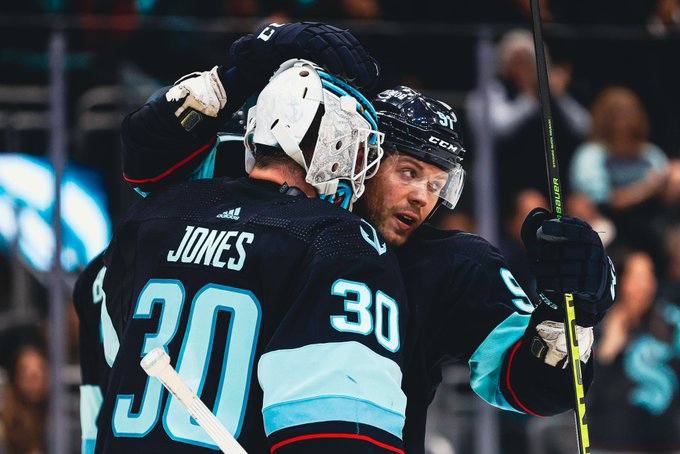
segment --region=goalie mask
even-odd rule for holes
[[[384,135],[377,130],[377,116],[370,102],[355,89],[341,80],[328,74],[321,68],[306,60],[294,59],[283,63],[260,94],[255,105],[249,110],[245,138],[246,153],[256,154],[257,144],[280,148],[306,171],[306,181],[317,190],[319,197],[349,209],[364,191],[364,180],[375,174],[382,156],[382,143]],[[315,134],[318,125],[318,132],[313,154],[302,150],[300,146],[307,133]],[[251,172],[253,164],[253,158],[246,157],[246,171]]]
[[[465,179],[465,171],[461,165],[465,151],[462,144],[456,112],[445,103],[426,96],[410,88],[402,86],[380,92],[373,101],[379,120],[379,129],[386,134],[385,149],[407,154],[417,159],[434,165],[446,171],[448,175],[446,184],[441,188],[439,195],[441,203],[451,209],[455,207],[461,195]]]

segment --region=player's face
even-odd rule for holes
[[[379,230],[389,244],[396,246],[403,245],[416,228],[421,225],[438,201],[440,191],[447,181],[447,173],[435,166],[406,155],[397,154],[384,157],[376,176],[366,181],[366,192],[358,201],[359,214],[363,216]]]

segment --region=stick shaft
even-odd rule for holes
[[[151,373],[145,369],[149,374],[158,378],[165,387],[179,400],[181,404],[197,422],[208,434],[222,451],[226,454],[248,454],[234,438],[226,428],[187,384],[181,377],[168,361],[167,363],[160,365]],[[157,354],[159,353],[151,351],[149,355],[153,353]],[[168,355],[163,350],[162,355]]]
[[[539,0],[531,0],[532,24],[537,70],[539,99],[541,106],[544,148],[547,172],[549,179],[549,189],[551,209],[559,219],[563,213],[561,184],[551,109],[546,58],[544,48],[539,6]],[[565,309],[565,333],[568,346],[568,355],[571,368],[575,395],[575,414],[577,433],[577,440],[579,453],[586,454],[590,452],[589,434],[586,419],[586,409],[578,342],[575,330],[576,325],[573,298],[572,293],[566,293],[564,297]]]

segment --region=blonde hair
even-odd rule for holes
[[[613,113],[623,106],[628,107],[634,112],[635,118],[631,123],[629,139],[635,141],[640,145],[648,140],[649,134],[649,120],[644,108],[640,99],[631,89],[621,86],[612,86],[601,91],[596,98],[591,108],[592,122],[591,138],[596,141],[607,144],[613,140]]]

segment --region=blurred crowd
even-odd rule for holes
[[[618,270],[619,291],[615,305],[596,333],[595,355],[597,379],[588,397],[592,447],[609,452],[680,452],[680,146],[680,66],[676,61],[680,46],[680,0],[542,0],[542,19],[545,23],[551,97],[567,213],[588,221],[599,233]],[[228,42],[268,21],[312,19],[347,24],[383,65],[383,86],[404,83],[450,101],[464,119],[468,169],[475,167],[475,139],[486,134],[494,144],[499,219],[497,242],[516,278],[531,297],[535,289],[518,231],[525,216],[533,206],[548,206],[545,163],[528,0],[435,1],[387,0],[204,0],[197,2],[158,0],[69,0],[4,2],[0,15],[18,20],[55,13],[76,19],[68,29],[67,90],[70,159],[97,171],[109,194],[109,213],[114,222],[134,195],[120,181],[117,134],[104,128],[84,139],[78,132],[78,104],[92,87],[115,86],[124,88],[147,87],[139,97],[121,96],[111,101],[120,116],[154,90],[190,70],[228,61]],[[0,453],[44,453],[48,381],[44,323],[48,312],[40,306],[31,324],[16,326],[1,319],[0,349]],[[0,86],[45,85],[48,80],[46,45],[50,29],[36,25],[19,28],[1,22]],[[22,137],[1,114],[15,108],[17,101],[4,98],[0,89],[0,152],[46,153],[47,132],[30,130]],[[495,78],[484,94],[476,84],[475,31],[464,27],[483,24],[495,27]],[[446,217],[441,209],[436,222],[445,227],[476,231],[473,192],[484,190],[469,183],[457,211]],[[16,270],[7,254],[0,256],[0,312],[10,307],[16,285],[10,281]],[[200,30],[200,26],[221,18],[230,20],[230,30]],[[514,448],[504,448],[505,454],[527,452],[528,440],[514,434]],[[101,29],[88,21],[105,16],[116,20]],[[154,27],[150,19],[170,17],[173,26]],[[28,285],[42,288],[45,282],[34,278]],[[66,332],[76,333],[71,316]],[[482,103],[489,97],[489,112]]]
[[[54,12],[83,15],[92,14],[165,14],[207,17],[218,15],[237,17],[262,17],[273,14],[318,19],[326,21],[348,19],[472,23],[484,23],[493,22],[514,23],[522,21],[530,16],[529,0],[480,0],[476,2],[455,1],[443,3],[432,0],[421,1],[417,3],[407,0],[205,0],[199,3],[182,2],[174,0],[85,0],[45,1],[31,0],[4,5],[2,10],[8,13],[46,13]],[[659,33],[662,28],[680,23],[676,1],[670,0],[644,2],[632,0],[603,0],[596,2],[581,0],[541,0],[542,21],[570,24],[646,24]]]

